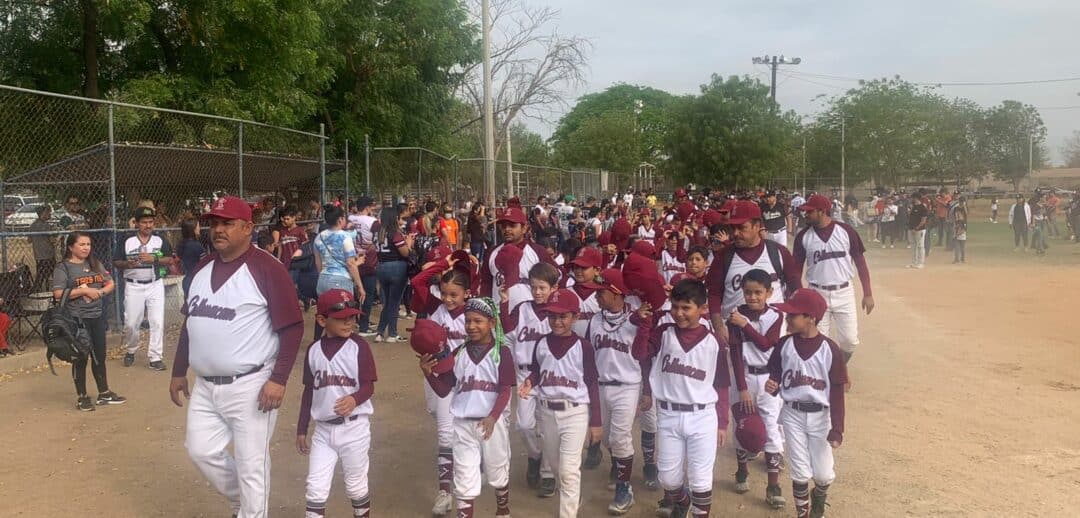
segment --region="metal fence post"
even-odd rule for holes
[[[8,271],[8,262],[6,242],[6,236],[3,236],[4,230],[4,220],[7,218],[2,214],[0,214],[0,253],[2,264],[2,271],[4,272]],[[0,203],[2,203],[6,179],[0,177]]]
[[[113,248],[117,246],[117,228],[118,224],[117,217],[116,177],[115,158],[114,110],[114,105],[110,103],[107,110],[108,120],[107,124],[108,140],[108,149],[110,180],[110,207],[112,224],[110,225],[112,229],[110,243],[109,257],[112,257],[114,252]],[[114,292],[113,298],[114,304],[114,316],[118,325],[122,322],[121,304],[120,297]],[[112,267],[112,275],[114,279],[122,279],[115,267]]]
[[[418,167],[417,176],[418,180],[417,187],[417,199],[420,200],[422,197],[421,193],[422,185],[422,157],[423,155],[422,150],[418,149],[417,151],[418,155]],[[417,205],[419,206],[419,200]]]
[[[369,135],[365,134],[364,140],[365,150],[365,181],[366,193],[369,197],[372,196],[370,169],[370,155],[371,151]]]
[[[244,126],[243,121],[238,124],[238,141],[237,145],[238,159],[238,185],[239,195],[242,199],[245,195],[244,190],[244,150],[243,146]]]
[[[347,138],[345,141],[344,155],[345,165],[345,195],[346,201],[350,200],[351,198],[349,187],[349,178],[350,174],[349,163],[349,141]]]
[[[320,147],[319,151],[320,173],[320,179],[321,183],[320,188],[320,195],[321,203],[326,204],[328,201],[326,195],[326,184],[325,151],[325,143],[326,139],[325,134],[325,123],[320,123]]]

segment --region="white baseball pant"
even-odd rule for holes
[[[828,408],[818,412],[804,412],[793,408],[789,405],[784,405],[780,415],[787,447],[787,460],[792,479],[795,483],[807,483],[812,477],[817,485],[829,485],[835,480],[833,451],[827,439],[831,426],[831,416]]]
[[[853,283],[846,287],[831,291],[824,290],[810,286],[824,298],[827,304],[827,310],[821,322],[818,323],[818,328],[821,333],[834,339],[842,351],[852,354],[859,343],[858,332],[857,306]]]
[[[788,233],[786,228],[776,232],[767,232],[769,239],[779,244],[784,247],[787,247],[787,243]]]
[[[714,405],[707,405],[704,409],[684,412],[658,409],[657,462],[660,484],[665,490],[674,491],[687,485],[692,492],[712,492],[713,472],[717,448],[717,434],[718,418]]]
[[[481,470],[486,477],[489,485],[494,488],[503,488],[509,485],[509,469],[511,455],[509,437],[509,415],[507,411],[496,421],[491,437],[485,440],[480,425],[480,420],[455,418],[453,422],[454,442],[453,440],[454,466],[454,492],[457,499],[475,499],[480,495],[482,483]]]
[[[538,399],[534,396],[527,399],[520,399],[515,389],[514,396],[517,402],[515,417],[516,428],[520,431],[529,457],[534,459],[540,457],[541,461],[540,476],[547,479],[554,478],[554,474],[548,459],[542,456],[541,442],[537,425]],[[518,387],[529,376],[530,372],[528,368],[519,368],[515,369]]]
[[[452,446],[454,434],[454,419],[451,414],[450,409],[452,398],[452,393],[444,397],[439,397],[430,386],[427,382],[423,383],[427,411],[430,415],[435,418],[437,433],[437,440],[439,448],[448,448]]]
[[[272,372],[268,368],[259,372],[244,376],[229,384],[215,385],[197,376],[188,406],[185,446],[192,461],[219,493],[227,498],[233,511],[240,518],[265,518],[268,514],[268,493],[271,465],[269,446],[276,421],[277,411],[264,412],[258,409],[258,395]],[[234,454],[227,451],[231,440]]]
[[[601,417],[603,430],[602,434],[603,444],[610,450],[613,457],[622,459],[634,456],[632,429],[640,396],[641,384],[626,384],[624,385],[604,385],[599,387]]]
[[[368,486],[369,454],[371,438],[370,429],[370,418],[366,415],[360,415],[353,421],[347,420],[339,425],[335,425],[317,422],[311,440],[311,449],[309,455],[309,468],[306,483],[306,504],[307,508],[324,509],[330,492],[338,459],[340,458],[344,477],[346,494],[353,502],[368,497],[369,490]]]
[[[782,432],[779,426],[779,415],[783,406],[783,400],[778,396],[771,395],[763,389],[769,378],[768,374],[754,374],[747,372],[746,377],[747,388],[755,402],[757,412],[762,418],[765,425],[766,439],[764,449],[765,453],[783,453],[784,449]],[[729,401],[734,402],[739,402],[738,389],[733,382],[729,392],[730,396]],[[741,448],[736,436],[735,444]]]
[[[580,501],[581,457],[588,430],[589,420],[589,405],[582,404],[559,411],[551,410],[541,401],[539,405],[539,425],[543,456],[551,466],[556,467],[560,498],[558,517],[563,518],[573,518],[577,516]]]
[[[124,324],[127,342],[126,348],[127,354],[134,354],[139,347],[141,331],[141,325],[145,314],[150,326],[147,356],[149,361],[161,361],[163,356],[163,337],[165,294],[164,283],[159,279],[147,284],[142,284],[130,281],[125,281],[124,299],[125,313]]]
[[[652,405],[645,411],[640,413],[640,427],[642,432],[651,433],[657,433],[657,415],[655,398]]]

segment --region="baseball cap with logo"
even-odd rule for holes
[[[817,322],[821,320],[827,308],[827,303],[821,295],[812,289],[802,288],[795,291],[785,302],[781,303],[775,304],[776,309],[788,314],[805,314],[814,317]]]
[[[525,225],[527,221],[526,215],[520,206],[508,206],[503,212],[501,216],[498,218],[497,223],[502,223],[504,222]]]
[[[655,247],[648,241],[643,239],[635,241],[631,248],[631,253],[639,254],[647,258],[655,260],[659,258]]]
[[[749,221],[762,218],[761,210],[758,204],[748,200],[741,200],[736,202],[729,216],[728,223],[732,225],[741,225]]]
[[[625,250],[629,247],[629,242],[632,232],[632,228],[630,222],[625,218],[618,218],[613,224],[611,228],[611,237],[612,241],[619,250]]]
[[[799,206],[799,210],[804,211],[819,210],[827,212],[831,210],[832,204],[828,198],[819,194],[814,194],[807,199],[803,204]]]
[[[346,319],[350,317],[362,314],[352,294],[346,290],[338,289],[331,289],[319,296],[317,302],[317,308],[318,314],[327,317],[337,319]]]
[[[156,213],[154,209],[150,207],[137,207],[133,213],[133,218],[137,221],[143,218],[156,218]]]
[[[735,434],[739,446],[745,450],[755,454],[762,451],[766,442],[766,431],[764,422],[760,414],[755,412],[751,413],[743,412],[741,403],[737,403],[732,406]]]
[[[410,345],[416,353],[422,355],[429,354],[434,355],[438,362],[433,369],[433,373],[440,374],[453,370],[454,358],[448,343],[447,330],[441,325],[429,319],[416,320],[410,336]]]
[[[585,246],[581,248],[578,252],[575,258],[571,261],[571,265],[582,268],[601,268],[603,265],[603,259],[602,255],[597,249]]]
[[[571,313],[578,313],[580,310],[580,301],[577,295],[570,289],[563,288],[555,291],[551,294],[543,309],[544,315]]]
[[[631,292],[626,285],[623,278],[623,274],[621,270],[612,268],[604,270],[594,279],[594,283],[601,288],[612,292],[616,294],[627,295]]]
[[[494,262],[497,273],[504,279],[503,283],[512,286],[517,284],[521,278],[520,271],[520,264],[523,253],[522,249],[516,246],[508,244],[504,244],[499,249],[495,256]]]
[[[212,205],[210,211],[201,215],[201,219],[206,220],[212,218],[219,218],[229,220],[239,219],[248,222],[252,222],[252,211],[250,206],[243,200],[237,197],[229,196],[218,198]]]

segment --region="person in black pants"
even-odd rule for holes
[[[60,299],[66,290],[70,289],[66,306],[79,322],[79,334],[91,343],[90,357],[77,361],[72,366],[72,374],[78,398],[75,407],[81,411],[94,411],[96,406],[86,392],[86,363],[91,362],[91,370],[98,389],[96,405],[123,404],[127,400],[108,388],[105,360],[106,346],[106,319],[103,313],[103,297],[116,288],[112,278],[101,262],[92,256],[91,235],[85,232],[75,231],[66,237],[64,259],[53,271],[52,290],[55,299]]]

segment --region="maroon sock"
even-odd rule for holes
[[[767,467],[768,485],[778,485],[779,475],[783,457],[782,453],[766,453],[765,455]]]
[[[792,486],[793,496],[797,512],[797,518],[808,518],[810,511],[809,488],[808,483],[799,483],[793,481]]]
[[[440,491],[452,492],[452,486],[454,467],[454,461],[452,448],[446,448],[440,447],[437,460],[437,473]]]
[[[359,499],[352,500],[353,518],[368,518],[370,515],[370,499],[367,495]]]
[[[621,482],[629,482],[631,477],[633,462],[633,456],[625,458],[615,459],[615,461],[617,480]]]
[[[668,501],[675,505],[679,505],[684,507],[688,507],[690,503],[690,498],[688,494],[685,490],[685,488],[680,488],[673,490],[669,490],[665,489],[665,495]]]
[[[709,515],[711,510],[712,496],[712,491],[695,492],[690,493],[691,508],[690,506],[690,516],[697,518],[707,518]]]
[[[473,518],[473,510],[474,499],[457,499],[457,518]]]
[[[315,502],[307,501],[305,509],[306,513],[310,513],[315,514],[319,516],[325,516],[325,512],[326,502]]]
[[[641,443],[643,454],[643,460],[645,465],[656,465],[656,460],[655,450],[656,444],[656,437],[655,433],[641,431]]]
[[[510,509],[509,505],[510,501],[510,486],[508,485],[504,487],[495,489],[495,495],[497,508],[496,515],[510,515]]]
[[[737,470],[744,473],[748,471],[747,464],[748,464],[750,455],[748,451],[737,447],[735,451],[736,453],[738,467]]]

